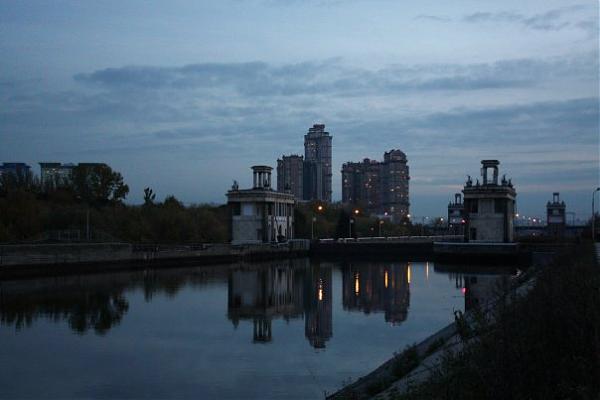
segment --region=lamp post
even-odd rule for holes
[[[595,196],[596,192],[600,191],[600,187],[599,187],[595,189],[592,194],[592,220],[591,225],[592,241],[595,242]]]
[[[352,213],[349,218],[349,237],[352,237],[352,226],[355,222],[355,221],[352,216]],[[357,215],[361,212],[357,209],[354,209],[353,212],[354,215],[359,216]],[[356,228],[355,231],[356,233]]]
[[[383,219],[382,221],[381,219],[379,222],[379,235],[377,236],[381,237],[382,235],[382,226],[384,223]]]
[[[311,239],[314,239],[314,226],[317,221],[317,216],[315,215],[314,214],[311,220]],[[317,215],[324,210],[324,209],[323,205],[318,205],[316,209],[317,213]]]

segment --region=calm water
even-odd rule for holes
[[[345,382],[369,372],[405,346],[421,340],[453,320],[453,313],[478,300],[471,295],[483,296],[484,282],[490,278],[438,272],[432,263],[317,263],[303,259],[270,263],[115,273],[0,283],[0,397],[105,398],[255,398],[259,399],[322,398],[325,391],[332,392]]]

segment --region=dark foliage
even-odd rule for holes
[[[577,252],[561,258],[554,265],[539,272],[535,285],[526,297],[502,304],[491,319],[478,319],[474,327],[464,331],[464,348],[456,354],[447,354],[441,366],[427,382],[401,398],[418,399],[597,399],[600,393],[600,270],[595,263],[590,245],[582,245]]]

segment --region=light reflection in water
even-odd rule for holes
[[[385,288],[388,288],[388,273],[387,269],[384,273],[384,284]]]

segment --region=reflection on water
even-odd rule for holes
[[[480,307],[484,309],[494,304],[495,301],[510,288],[511,277],[517,273],[516,269],[512,267],[497,267],[495,270],[485,266],[475,267],[471,266],[467,269],[463,269],[459,266],[436,266],[435,270],[448,271],[449,280],[454,281],[455,287],[460,290],[464,297],[465,301],[465,312]]]
[[[366,314],[373,312],[383,312],[385,321],[395,324],[399,324],[407,318],[410,294],[409,286],[410,272],[410,263],[390,263],[386,264],[368,263],[369,264],[349,265],[343,270],[343,303],[344,309],[362,311]]]
[[[98,334],[103,335],[114,326],[119,323],[129,308],[128,302],[123,295],[124,286],[120,287],[90,287],[86,285],[71,285],[64,287],[51,285],[34,291],[28,291],[24,293],[7,293],[3,290],[0,297],[0,322],[4,325],[13,325],[18,329],[31,325],[35,319],[41,316],[46,316],[55,321],[66,320],[73,331],[82,334],[92,329]]]
[[[45,387],[51,397],[155,397],[260,398],[322,398],[322,392],[336,390],[342,381],[368,372],[404,346],[419,341],[452,321],[454,309],[468,309],[484,302],[497,288],[497,276],[479,272],[441,271],[431,263],[379,262],[336,263],[296,259],[269,263],[153,270],[0,282],[0,339],[6,344],[0,351],[0,385],[13,397],[46,395],[18,379],[39,365],[38,373],[52,381]],[[153,366],[170,379],[152,379],[150,375],[136,376],[133,370],[121,361],[126,354],[137,363],[140,370]],[[90,359],[99,360],[94,346],[101,346],[102,362],[95,362],[87,377],[84,366]],[[62,358],[26,353],[25,348],[62,353]],[[76,335],[50,328],[57,324],[68,327]],[[113,376],[99,388],[95,386],[99,376]],[[87,389],[77,392],[71,388],[81,381]],[[232,386],[230,376],[246,381]],[[181,370],[180,360],[187,360],[188,369]],[[67,374],[53,375],[55,371],[67,370]],[[162,348],[171,349],[163,355]]]

